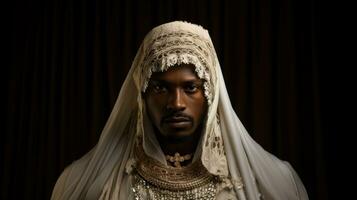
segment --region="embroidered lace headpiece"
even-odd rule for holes
[[[182,64],[192,64],[195,66],[195,70],[199,78],[205,80],[204,85],[205,96],[209,105],[212,101],[212,86],[210,73],[211,67],[215,65],[214,55],[212,50],[212,46],[208,34],[207,30],[203,29],[202,27],[185,22],[177,22],[173,28],[168,24],[156,28],[151,31],[146,38],[144,49],[144,57],[141,65],[143,82],[141,85],[141,90],[145,92],[150,78],[153,72],[161,72],[166,71],[169,67]]]

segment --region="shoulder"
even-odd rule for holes
[[[93,151],[90,151],[80,159],[73,162],[65,168],[57,180],[52,193],[51,200],[63,199],[64,194],[69,192],[67,191],[76,187],[76,183],[77,183],[84,172],[88,163],[90,159],[91,153]]]
[[[62,195],[63,195],[69,178],[72,171],[73,165],[72,163],[71,165],[67,166],[61,174],[57,180],[52,193],[51,200],[54,200],[61,199]]]
[[[307,191],[306,190],[303,184],[303,183],[296,172],[290,164],[289,162],[283,161],[284,166],[285,164],[286,171],[285,173],[289,176],[292,183],[295,188],[296,195],[298,198],[299,199],[303,200],[308,199]]]

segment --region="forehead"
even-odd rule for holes
[[[183,81],[191,81],[200,80],[195,71],[195,66],[192,64],[180,64],[182,65],[174,66],[170,67],[167,71],[161,72],[154,72],[151,77],[151,80],[158,81],[172,82]]]

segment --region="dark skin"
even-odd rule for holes
[[[170,67],[167,71],[153,73],[148,86],[147,90],[144,95],[148,115],[154,126],[155,133],[163,151],[167,155],[174,155],[177,151],[181,155],[190,154],[194,153],[201,135],[204,118],[207,112],[207,102],[204,94],[203,85],[204,81],[200,79],[194,71],[195,67],[191,64],[181,64],[183,65]]]

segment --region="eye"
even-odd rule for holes
[[[189,93],[193,93],[197,91],[199,88],[196,84],[188,84],[190,85],[186,85],[184,89],[185,89],[185,91]]]
[[[167,92],[167,87],[161,84],[156,84],[152,86],[154,92],[157,93],[162,93]]]

